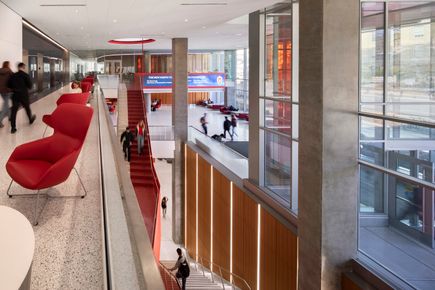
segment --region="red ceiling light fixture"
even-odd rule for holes
[[[108,43],[113,44],[118,44],[123,45],[121,44],[127,45],[142,44],[151,43],[157,41],[154,39],[111,39],[113,40],[109,40]]]

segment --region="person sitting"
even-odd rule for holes
[[[156,111],[156,109],[160,107],[160,100],[158,99],[154,99],[152,103],[151,104],[151,109],[152,111]]]
[[[73,81],[71,84],[71,93],[82,93],[82,89],[80,87],[80,82],[77,81]]]

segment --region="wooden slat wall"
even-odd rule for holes
[[[189,104],[197,104],[199,101],[206,100],[210,97],[208,92],[191,92],[189,93],[188,94],[188,100]],[[163,105],[164,104],[172,104],[172,93],[153,93],[152,92],[151,97],[152,100],[156,99],[160,99]]]
[[[261,229],[260,238],[261,242],[260,253],[260,279],[261,289],[278,289],[287,290],[296,289],[297,261],[297,237],[289,230],[264,209],[262,207],[261,212]]]
[[[204,259],[210,261],[211,247],[211,167],[209,163],[202,158],[203,157],[198,156],[198,255]],[[205,260],[203,264],[206,264]]]
[[[186,156],[186,179],[187,183],[186,188],[186,228],[187,230],[185,234],[185,246],[190,256],[194,258],[196,255],[196,205],[196,176],[197,172],[196,165],[196,155],[197,155],[194,151],[187,147]]]
[[[233,188],[233,272],[242,277],[247,281],[252,289],[256,289],[257,274],[257,204],[241,190],[236,185]],[[236,279],[235,284],[243,289],[248,289]]]
[[[217,170],[213,170],[213,244],[213,262],[225,269],[230,270],[230,239],[231,235],[230,231],[231,217],[231,199],[231,185],[230,181]],[[225,279],[229,282],[229,274],[225,272],[222,272]],[[214,267],[214,271],[218,274],[220,274],[218,268]]]

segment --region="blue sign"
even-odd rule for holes
[[[225,88],[225,73],[195,73],[188,75],[188,88]],[[149,89],[157,89],[172,88],[172,75],[168,74],[150,74],[144,76],[143,83],[143,87]]]

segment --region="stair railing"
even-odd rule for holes
[[[179,290],[181,289],[181,286],[179,281],[172,271],[171,271],[164,265],[160,262],[159,261],[159,266],[164,272],[165,273],[165,277],[161,277],[164,279],[165,285],[166,290],[169,290],[167,287],[166,282],[166,277],[170,277],[170,279],[176,283],[177,287],[175,289],[173,283],[170,283],[170,290]]]
[[[232,288],[233,289],[237,289],[237,287],[234,282],[235,279],[240,281],[250,290],[252,289],[247,281],[243,278],[227,269],[226,269],[215,263],[198,255],[196,255],[196,261],[192,259],[189,260],[190,263],[194,263],[195,267],[196,270],[199,271],[198,268],[201,268],[203,276],[205,277],[206,272],[210,272],[212,282],[215,282],[214,275],[215,275],[219,276],[222,287],[222,289],[225,289],[225,281],[223,277],[223,272],[229,274],[230,279],[229,283]],[[215,274],[217,273],[210,269],[215,267],[215,265],[218,269],[219,273],[219,275]],[[209,267],[208,269],[207,267],[203,265],[208,265]]]

